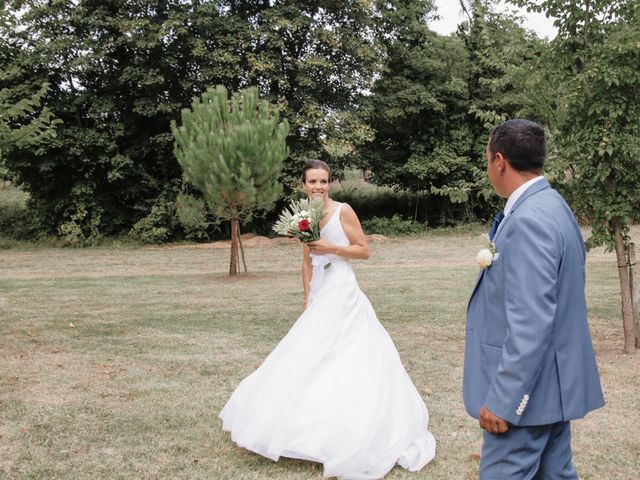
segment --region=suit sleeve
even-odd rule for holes
[[[514,425],[518,425],[543,366],[553,340],[554,322],[557,304],[557,285],[562,246],[560,234],[534,218],[523,216],[510,219],[511,225],[505,236],[502,249],[505,289],[505,310],[507,329],[501,360],[489,389],[485,404],[490,411]],[[531,401],[544,401],[544,399],[531,399]]]

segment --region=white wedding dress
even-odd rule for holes
[[[402,364],[392,340],[379,322],[369,301],[359,288],[348,260],[334,254],[313,258],[314,267],[308,307],[259,368],[241,382],[220,414],[224,429],[238,445],[276,461],[281,456],[320,462],[324,464],[324,476],[350,480],[381,479],[397,464],[412,471],[418,471],[434,457],[436,441],[428,429],[428,411]],[[341,204],[321,231],[321,236],[334,244],[346,246],[350,243],[340,223]],[[327,260],[331,262],[330,268],[323,268]]]

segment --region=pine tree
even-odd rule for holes
[[[231,245],[230,276],[237,275],[239,231],[240,221],[248,219],[256,210],[268,210],[282,193],[282,187],[278,180],[284,160],[288,154],[286,139],[289,128],[286,120],[282,121],[270,109],[267,101],[259,99],[258,89],[248,88],[233,95],[230,102],[226,87],[219,86],[209,89],[191,104],[191,108],[182,110],[182,125],[178,127],[175,122],[170,125],[175,139],[174,152],[187,180],[203,192],[209,206],[216,216],[231,221]]]

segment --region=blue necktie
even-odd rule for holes
[[[493,220],[490,228],[489,237],[490,241],[493,241],[493,237],[494,238],[500,224],[504,218],[505,216],[503,211],[501,211],[497,214],[496,214]]]

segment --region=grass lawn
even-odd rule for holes
[[[217,415],[237,383],[254,369],[290,328],[302,308],[299,245],[276,243],[246,247],[250,275],[232,281],[226,277],[229,251],[216,245],[83,249],[15,249],[0,251],[0,478],[57,478],[320,479],[322,470],[318,464],[282,459],[277,464],[236,447],[221,429]],[[439,444],[435,460],[419,473],[409,473],[396,466],[387,479],[476,479],[481,435],[476,423],[464,411],[461,396],[465,308],[477,271],[473,258],[485,241],[476,233],[439,233],[373,244],[374,255],[368,262],[354,262],[359,282],[395,342],[408,371],[430,410],[432,430]],[[623,341],[615,257],[600,250],[588,254],[588,293],[592,331],[607,402],[606,407],[574,423],[574,461],[582,479],[638,479],[640,475],[640,357],[621,354]],[[633,229],[633,237],[640,244],[640,228]]]

